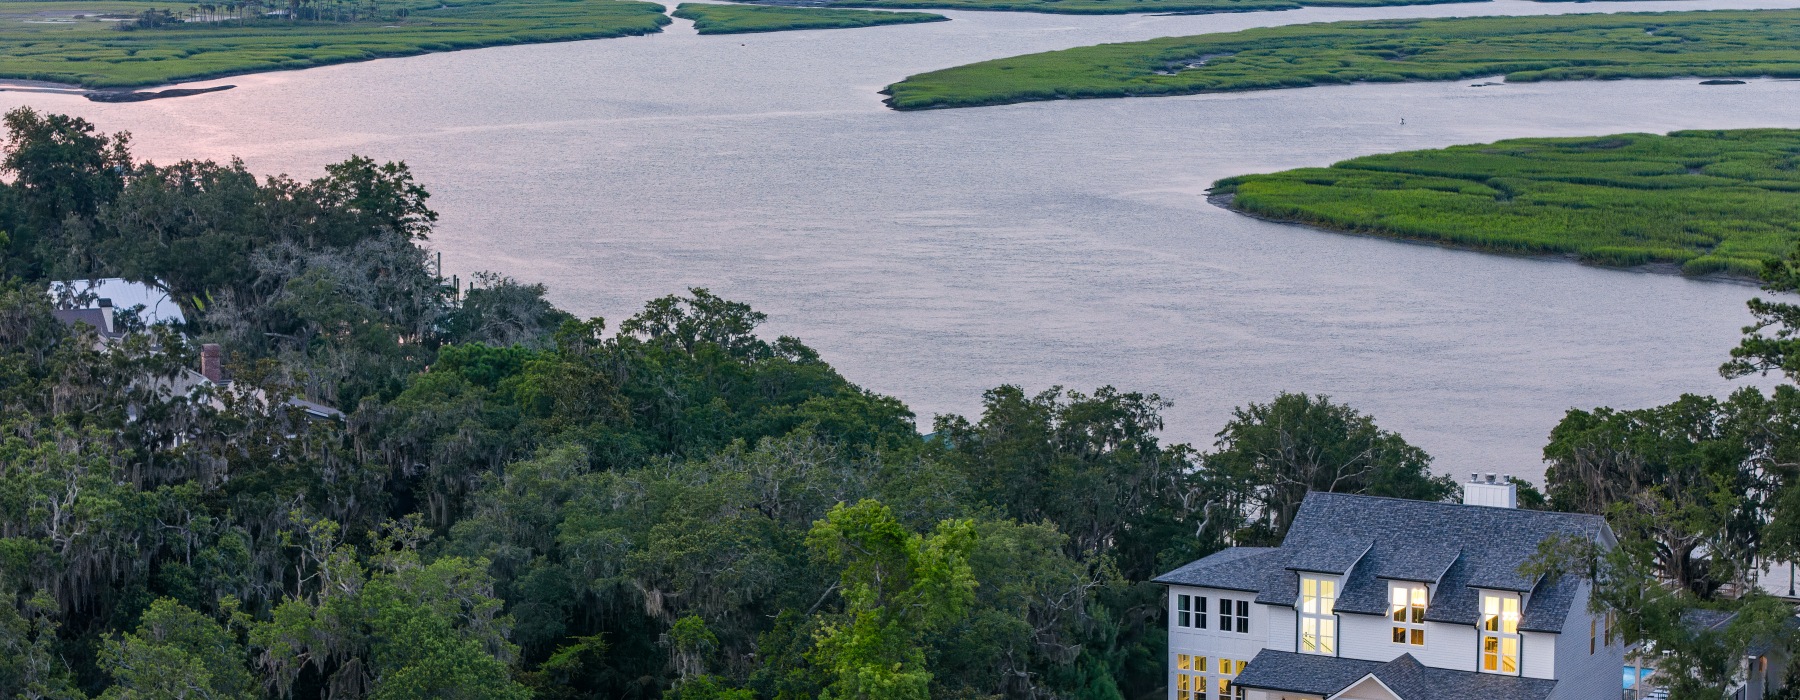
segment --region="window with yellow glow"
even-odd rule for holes
[[[1206,700],[1207,690],[1207,675],[1208,657],[1184,654],[1176,654],[1176,700]]]
[[[1424,620],[1427,603],[1427,588],[1422,584],[1392,582],[1390,586],[1390,610],[1392,641],[1397,644],[1405,644],[1413,646],[1423,646],[1425,637]]]
[[[1239,660],[1219,659],[1219,674],[1217,679],[1218,695],[1219,700],[1245,700],[1245,689],[1234,687],[1232,681],[1247,665],[1246,661]]]
[[[1481,661],[1480,670],[1484,672],[1511,675],[1519,675],[1519,653],[1521,636],[1518,631],[1520,615],[1520,601],[1517,594],[1484,592],[1482,596],[1481,641]]]
[[[1334,612],[1337,584],[1336,579],[1317,576],[1301,575],[1300,624],[1300,652],[1336,656],[1337,620]]]

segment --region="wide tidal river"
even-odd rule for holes
[[[1691,80],[1468,86],[1478,81],[1334,87],[1207,96],[1059,102],[913,113],[886,111],[876,90],[909,74],[996,57],[1084,45],[1314,21],[1456,15],[1800,6],[1800,2],[1707,1],[1585,4],[1517,2],[1193,16],[1079,16],[951,12],[952,22],[864,29],[700,37],[681,19],[665,35],[448,53],[198,83],[239,85],[223,93],[118,106],[51,94],[0,92],[0,108],[22,104],[89,117],[106,130],[131,130],[138,155],[156,160],[241,157],[254,171],[310,177],[352,153],[408,162],[433,193],[446,274],[490,270],[551,286],[554,301],[580,315],[603,315],[614,325],[650,298],[701,285],[770,314],[766,333],[799,336],[856,383],[907,401],[928,430],[932,414],[979,412],[982,391],[1004,383],[1089,390],[1107,384],[1171,398],[1166,438],[1206,445],[1235,407],[1289,390],[1328,394],[1363,410],[1433,454],[1440,472],[1498,471],[1539,478],[1545,435],[1569,407],[1658,405],[1687,392],[1725,394],[1734,387],[1715,373],[1738,335],[1752,286],[1444,249],[1259,222],[1208,205],[1202,191],[1222,176],[1329,163],[1355,155],[1510,138],[1703,128],[1800,127],[1800,82],[1771,81],[1712,88]]]

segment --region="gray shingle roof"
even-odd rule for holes
[[[1372,539],[1365,538],[1345,537],[1346,538],[1322,542],[1315,542],[1312,546],[1295,549],[1287,568],[1297,571],[1314,572],[1340,575],[1346,572],[1369,553],[1374,544]]]
[[[1486,674],[1425,666],[1407,653],[1376,670],[1373,675],[1404,700],[1541,700],[1549,695],[1558,683],[1554,680]]]
[[[1235,547],[1218,552],[1157,577],[1153,582],[1255,592],[1259,591],[1267,579],[1276,572],[1284,572],[1287,559],[1286,553],[1277,548],[1261,547]]]
[[[1251,688],[1328,696],[1372,675],[1403,700],[1544,700],[1557,685],[1554,680],[1484,674],[1424,666],[1407,653],[1388,663],[1265,650],[1258,654],[1234,680],[1235,685]]]
[[[78,323],[90,326],[101,336],[108,339],[116,339],[123,336],[123,333],[108,330],[108,323],[106,319],[106,311],[96,308],[89,309],[56,309],[52,311],[53,316],[65,325],[73,326]]]
[[[1309,654],[1302,654],[1265,649],[1257,654],[1232,682],[1236,685],[1251,688],[1327,696],[1341,690],[1384,665],[1380,662]]]
[[[1477,588],[1531,592],[1520,626],[1527,631],[1559,632],[1580,585],[1572,578],[1547,581],[1521,574],[1518,568],[1536,554],[1539,543],[1555,535],[1594,538],[1605,528],[1603,519],[1597,516],[1314,492],[1306,496],[1282,545],[1276,549],[1258,548],[1237,555],[1237,548],[1202,559],[1155,579],[1160,582],[1258,592],[1257,603],[1292,606],[1298,597],[1298,571],[1350,573],[1336,603],[1338,612],[1385,615],[1387,580],[1421,581],[1438,585],[1427,612],[1427,620],[1474,625],[1479,619]]]

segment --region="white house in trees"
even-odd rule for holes
[[[1588,612],[1589,583],[1577,577],[1528,576],[1519,570],[1545,539],[1561,534],[1614,545],[1614,535],[1601,517],[1516,509],[1517,488],[1488,476],[1465,485],[1464,505],[1315,492],[1305,498],[1281,546],[1229,548],[1158,577],[1169,593],[1169,699],[1176,700],[1610,700],[1621,697],[1624,645],[1606,617]]]

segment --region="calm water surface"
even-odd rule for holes
[[[1656,405],[1685,392],[1725,393],[1733,387],[1714,372],[1745,321],[1749,286],[1449,250],[1257,222],[1207,205],[1201,192],[1221,176],[1327,163],[1362,154],[1516,137],[1800,125],[1800,81],[1703,88],[1691,80],[1466,87],[1467,83],[1353,86],[1211,96],[1065,102],[904,114],[884,110],[875,91],[907,74],[996,57],[1104,42],[1339,19],[1800,5],[1789,2],[1498,3],[1177,17],[1088,17],[952,12],[955,22],[850,30],[699,38],[683,20],[659,36],[462,52],[229,79],[239,89],[200,97],[115,106],[47,94],[0,93],[0,108],[21,104],[85,115],[109,130],[132,130],[139,154],[155,159],[241,156],[253,170],[310,176],[352,153],[408,161],[435,194],[446,272],[493,270],[551,285],[557,304],[618,322],[649,298],[700,285],[769,313],[768,331],[802,337],[857,383],[905,399],[921,416],[978,411],[981,391],[1002,383],[1152,390],[1176,402],[1167,414],[1169,439],[1207,443],[1236,406],[1287,390],[1326,393],[1363,409],[1435,455],[1443,472],[1498,471],[1538,477],[1545,435],[1568,407]]]

